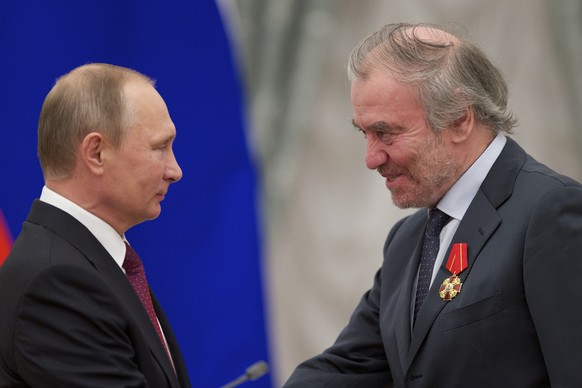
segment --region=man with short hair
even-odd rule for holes
[[[354,126],[363,133],[367,143],[366,165],[383,177],[397,207],[422,209],[398,222],[389,233],[384,248],[384,261],[371,288],[363,297],[344,330],[329,349],[298,366],[285,387],[567,387],[582,386],[582,334],[582,185],[539,164],[507,136],[517,123],[507,108],[507,86],[500,72],[477,46],[440,26],[402,23],[388,25],[366,38],[352,52],[349,64]]]
[[[125,232],[134,225],[156,218],[160,214],[162,201],[171,184],[181,179],[182,173],[172,150],[176,130],[163,100],[148,77],[130,69],[106,64],[88,64],[75,69],[59,79],[45,99],[39,119],[38,152],[45,180],[40,199],[35,201],[9,256],[0,269],[0,386],[73,387],[190,387],[189,379],[179,347],[168,321],[155,297],[148,287],[139,257],[125,239]]]

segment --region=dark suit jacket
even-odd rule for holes
[[[189,381],[184,361],[169,323],[158,302],[152,294],[153,303],[170,348],[176,369],[175,373],[148,316],[123,272],[96,238],[80,223],[70,215],[46,203],[35,201],[21,233],[15,242],[11,253],[0,270],[0,387],[190,387]]]
[[[582,187],[577,182],[557,174],[531,158],[513,140],[509,139],[469,207],[451,243],[468,243],[468,268],[459,275],[463,285],[460,294],[447,303],[440,299],[438,289],[444,279],[451,275],[442,265],[412,331],[410,317],[412,291],[418,269],[422,237],[427,218],[425,209],[398,222],[389,233],[384,249],[384,261],[372,288],[363,297],[346,327],[333,345],[323,353],[297,366],[286,387],[547,387],[582,387]]]

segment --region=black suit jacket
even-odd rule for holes
[[[287,387],[553,387],[580,387],[582,382],[582,187],[577,182],[557,174],[531,158],[513,140],[509,139],[469,207],[451,243],[468,243],[468,268],[459,275],[463,284],[460,294],[448,302],[441,300],[437,291],[444,279],[451,275],[442,265],[412,330],[410,316],[413,287],[418,269],[423,231],[427,220],[426,208],[398,222],[389,233],[384,249],[384,261],[372,288],[363,297],[346,327],[333,345],[323,353],[299,365],[288,382]]]
[[[165,315],[153,294],[152,299],[171,352],[175,366],[175,372],[139,299],[122,271],[98,240],[80,223],[70,215],[50,205],[36,200],[9,256],[0,270],[0,387],[190,387],[187,371],[175,337]]]

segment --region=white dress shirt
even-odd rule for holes
[[[125,271],[122,266],[124,261],[126,249],[125,242],[125,236],[121,236],[116,232],[114,228],[101,219],[64,197],[45,186],[44,186],[41,193],[40,200],[58,208],[69,214],[86,227],[92,233],[120,267],[125,274]]]
[[[431,286],[442,263],[447,250],[458,227],[472,201],[488,173],[500,154],[507,141],[506,137],[500,133],[494,139],[482,154],[449,190],[439,202],[436,207],[452,218],[442,230],[440,234],[439,249],[433,270],[431,281]]]

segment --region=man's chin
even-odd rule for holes
[[[159,217],[161,213],[161,207],[159,204],[158,207],[156,209],[152,209],[147,215],[147,216],[144,221],[154,220],[155,219]]]
[[[402,196],[392,193],[392,201],[395,206],[401,209],[408,209],[412,207],[413,207],[410,201]]]
[[[395,190],[391,191],[393,204],[397,207],[401,209],[431,208],[435,205],[434,201],[428,199],[424,196],[417,194],[399,192]]]

